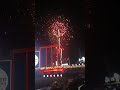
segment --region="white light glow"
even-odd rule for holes
[[[83,61],[85,61],[85,57],[82,57]]]
[[[45,77],[45,75],[42,76]]]
[[[35,66],[38,64],[39,60],[37,56],[35,54]]]
[[[46,76],[49,77],[49,75]]]
[[[77,64],[74,65],[77,66]]]
[[[59,77],[58,73],[57,76],[58,77]]]
[[[58,64],[56,60],[56,62],[56,67]]]
[[[80,57],[78,61],[84,61],[85,63],[85,57],[82,57],[80,60]]]
[[[66,63],[62,64],[62,66],[67,66],[68,64],[69,63]]]
[[[52,75],[49,76],[52,77]]]

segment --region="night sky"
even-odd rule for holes
[[[14,0],[16,1],[12,0],[14,1],[1,1],[0,4],[0,48],[1,52],[0,52],[3,57],[4,54],[8,54],[10,50],[17,48],[25,48],[34,47],[34,7],[33,9],[34,5],[34,4],[32,0],[29,0],[29,3],[28,0],[24,1],[25,0]]]
[[[120,28],[119,25],[120,15],[119,11],[119,7],[118,3],[114,1],[105,0],[101,0],[96,2],[95,1],[87,2],[87,6],[89,3],[89,8],[86,9],[87,12],[91,11],[90,15],[89,13],[88,13],[86,22],[91,24],[91,28],[90,29],[86,29],[88,30],[85,35],[86,38],[85,43],[85,47],[86,65],[86,79],[87,85],[88,83],[90,87],[93,87],[97,85],[102,84],[103,86],[104,80],[104,76],[109,76],[108,73],[109,72],[110,72],[112,76],[113,71],[114,72],[116,72],[120,73],[119,67],[120,69],[119,62],[119,54],[120,56],[119,49],[120,51],[119,45],[120,47],[119,41],[120,35],[119,37],[119,32],[118,32]],[[92,80],[92,84],[91,82]]]
[[[118,32],[120,28],[119,25],[120,16],[119,9],[119,5],[114,1],[115,2],[108,1],[110,2],[106,1],[99,1],[101,2],[97,2],[96,5],[97,8],[95,9],[96,13],[95,16],[96,14],[95,21],[95,27],[97,32],[96,33],[96,37],[99,39],[95,39],[99,41],[99,42],[98,46],[102,49],[101,50],[100,52],[105,61],[105,63],[110,64],[111,64],[111,67],[113,67],[113,72],[114,70],[114,69],[120,71],[117,69],[119,64],[118,61],[119,63],[119,44],[120,46],[119,41],[119,32]]]
[[[85,44],[84,39],[85,41],[84,23],[83,19],[84,15],[83,6],[83,2],[82,0],[78,1],[63,0],[61,1],[52,0],[52,1],[46,0],[44,0],[40,1],[36,1],[36,13],[37,23],[36,27],[37,25],[36,34],[36,38],[39,38],[38,42],[37,40],[36,39],[36,44],[38,44],[39,41],[40,42],[39,44],[42,46],[46,45],[50,45],[50,41],[49,40],[48,35],[46,35],[45,29],[43,32],[41,27],[43,25],[41,21],[42,18],[51,17],[62,15],[64,15],[64,17],[70,20],[70,22],[73,32],[70,32],[72,36],[73,35],[74,38],[69,41],[68,44],[69,44],[68,46],[64,46],[66,57],[70,57],[71,59],[74,63],[78,60],[79,56],[82,55],[80,56],[85,56]],[[80,55],[79,54],[79,48],[80,50]],[[49,20],[49,19],[50,18],[46,19]],[[39,34],[39,35],[37,34],[38,32]]]

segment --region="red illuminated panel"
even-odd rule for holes
[[[42,70],[41,69],[40,74],[47,73],[49,74],[53,72],[55,73],[59,72],[64,73],[64,69],[62,68],[55,68],[57,69],[52,69]]]

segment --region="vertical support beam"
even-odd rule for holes
[[[14,90],[14,49],[12,52],[12,81],[11,79],[12,85],[11,90]]]
[[[40,55],[39,59],[40,57],[39,63],[39,67],[42,67],[42,62],[41,64],[42,58],[42,53],[41,55],[42,49],[40,46],[40,51],[39,55],[40,53],[39,57]]]
[[[51,48],[51,66],[53,66],[53,62],[52,51],[52,46]]]
[[[56,56],[57,60],[57,66],[58,64],[58,47],[56,50],[57,54],[56,52],[57,56],[57,58]]]
[[[47,66],[47,47],[46,49],[46,68]]]
[[[28,51],[26,49],[26,90],[29,90],[29,86],[28,77]]]
[[[14,90],[14,72],[15,58],[15,53],[25,53],[26,55],[26,90],[29,90],[29,80],[28,73],[29,75],[28,66],[28,52],[34,51],[34,49],[22,49],[14,50],[13,48],[12,55],[12,82],[11,80],[12,83],[11,90]]]
[[[62,58],[62,48],[61,48],[60,52],[61,54],[61,58],[60,56],[61,60],[60,58],[61,61],[61,65],[63,63]]]
[[[51,53],[50,56],[51,59],[49,60],[51,61],[50,64],[52,67],[53,65],[54,59],[53,58],[53,54],[52,56],[53,51],[52,48],[56,48],[55,51],[56,49],[55,53],[56,51],[55,56],[56,56],[55,59],[56,57],[55,64],[57,62],[58,65],[59,55],[59,50],[58,52],[59,45],[57,44],[53,44],[55,45],[47,46],[40,47],[40,67],[43,67],[41,63],[42,61],[42,57],[41,59],[42,55],[42,53],[41,53],[43,48],[44,50],[45,48],[45,67],[49,66],[48,65],[48,50],[46,49],[50,48],[51,49],[50,52]]]

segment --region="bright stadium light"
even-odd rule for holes
[[[82,60],[85,61],[85,57],[82,57]]]
[[[35,54],[35,66],[38,64],[39,60],[37,56]]]
[[[49,75],[46,76],[49,77]]]
[[[57,74],[57,77],[59,77],[59,74]]]
[[[82,59],[78,58],[80,59],[77,61],[81,62],[79,63],[83,65],[85,64],[85,57],[80,58]]]
[[[56,67],[58,64],[56,60],[56,62]]]
[[[69,63],[66,63],[62,64],[62,66],[67,66],[68,64]]]
[[[60,76],[62,77],[62,73]]]
[[[56,76],[54,75],[53,75],[54,77]]]
[[[80,57],[78,61],[85,61],[85,57],[82,57],[80,60]]]
[[[45,75],[42,76],[45,77]]]
[[[77,64],[74,65],[77,66]]]
[[[52,75],[49,76],[52,77]]]

